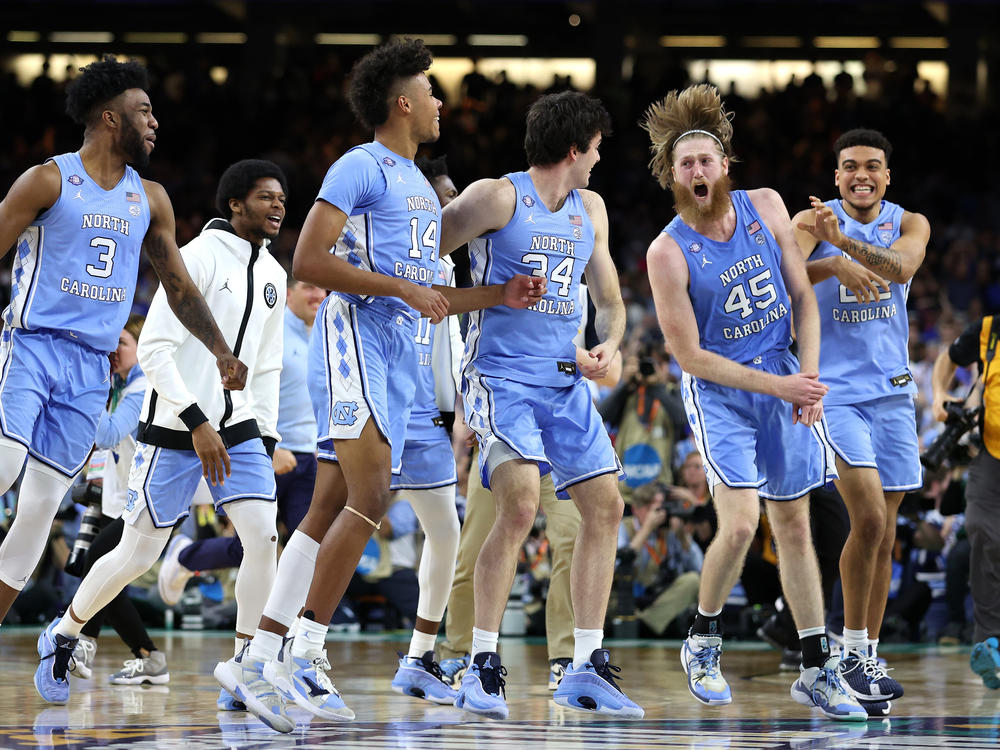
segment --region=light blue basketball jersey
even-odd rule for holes
[[[433,366],[433,350],[436,327],[426,316],[418,320],[414,337],[417,355],[418,369],[416,376],[416,391],[406,432],[406,442],[414,440],[430,440],[440,438],[443,430],[440,410],[437,404],[435,380]],[[454,267],[440,262],[436,282],[443,287],[451,282],[449,276],[454,273]],[[441,323],[447,327],[447,319]]]
[[[763,222],[745,191],[739,190],[730,193],[736,213],[736,227],[733,237],[727,242],[718,242],[705,237],[691,229],[677,215],[664,229],[678,244],[687,262],[690,278],[688,291],[698,324],[701,347],[744,365],[770,352],[787,349],[791,340],[791,305],[781,272],[781,249],[768,228]]]
[[[475,285],[501,284],[518,273],[547,277],[547,294],[530,308],[518,310],[499,305],[470,314],[464,362],[473,364],[480,374],[533,384],[552,386],[570,386],[580,378],[576,365],[575,339],[581,320],[579,288],[581,277],[593,251],[594,230],[578,190],[571,191],[558,212],[550,212],[539,197],[527,171],[504,175],[515,187],[516,201],[514,215],[505,227],[469,242],[471,271]]]
[[[119,336],[131,310],[142,243],[150,222],[149,204],[139,175],[127,165],[122,180],[111,190],[104,190],[88,175],[77,152],[52,157],[61,174],[61,190],[58,200],[27,228],[18,239],[12,272],[11,301],[4,313],[4,321],[7,326],[29,330],[48,329],[63,333],[100,351],[109,352],[117,347]]]
[[[890,292],[882,291],[877,302],[861,303],[834,275],[814,286],[821,317],[820,379],[831,388],[823,400],[829,404],[858,403],[890,395],[917,393],[917,387],[909,372],[908,345],[909,325],[905,307],[911,283],[890,282]],[[898,239],[904,208],[883,200],[879,217],[867,224],[861,224],[846,213],[839,198],[825,203],[837,214],[842,232],[847,236],[880,247],[889,247]],[[842,255],[852,262],[857,262],[831,244],[822,241],[808,258],[814,260]]]
[[[414,163],[374,141],[352,148],[329,168],[318,197],[343,211],[349,217],[334,249],[337,256],[359,268],[429,286],[434,282],[439,248],[440,201],[427,179]],[[391,312],[402,312],[413,319],[421,315],[400,299],[393,297],[377,297],[337,293],[360,306],[367,304],[383,306]]]

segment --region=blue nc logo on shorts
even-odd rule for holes
[[[341,401],[335,403],[332,410],[332,424],[340,426],[352,426],[357,422],[356,412],[359,405],[355,402],[347,402]]]
[[[125,511],[131,511],[135,508],[137,501],[137,493],[134,489],[129,489],[127,493],[127,500],[125,506]]]

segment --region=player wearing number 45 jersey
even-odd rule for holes
[[[625,316],[616,270],[609,252],[607,213],[601,196],[584,189],[598,160],[601,137],[610,133],[610,118],[599,101],[574,91],[541,97],[528,111],[525,146],[530,169],[473,184],[445,209],[442,247],[446,251],[468,241],[475,284],[494,284],[526,271],[548,279],[546,296],[525,310],[494,308],[473,314],[468,333],[463,385],[467,422],[478,438],[483,485],[494,492],[497,518],[479,554],[474,575],[475,610],[471,665],[462,680],[455,706],[498,719],[508,715],[497,643],[499,627],[515,573],[518,552],[531,527],[539,502],[539,472],[551,472],[557,490],[568,492],[583,518],[573,554],[571,582],[575,621],[573,662],[553,696],[557,704],[584,711],[640,719],[644,712],[617,687],[608,651],[602,647],[604,618],[609,595],[623,503],[616,484],[620,468],[605,429],[577,368],[574,338],[581,319],[579,285],[584,272],[597,309],[596,326],[601,343],[589,351],[588,376],[604,376],[624,333]]]
[[[924,257],[930,229],[926,218],[883,199],[890,181],[888,162],[892,146],[880,132],[857,128],[843,134],[833,146],[837,161],[835,180],[841,197],[824,203],[812,196],[812,207],[795,216],[796,238],[807,260],[807,270],[818,298],[822,331],[820,371],[830,390],[825,399],[829,439],[837,455],[838,487],[851,517],[851,530],[839,561],[844,595],[844,646],[841,673],[856,697],[867,705],[881,705],[880,716],[888,712],[888,701],[902,697],[903,688],[878,665],[877,654],[878,637],[889,591],[897,512],[905,492],[922,486],[914,402],[917,387],[908,369],[908,320],[905,306],[911,280]]]
[[[643,125],[652,139],[652,172],[663,187],[672,189],[678,214],[648,248],[648,270],[658,318],[671,351],[684,371],[683,392],[688,418],[704,461],[719,519],[719,532],[706,553],[702,572],[697,616],[680,654],[692,695],[705,704],[728,704],[733,696],[721,672],[720,612],[739,573],[759,521],[759,495],[764,497],[776,542],[783,589],[797,626],[802,648],[802,673],[791,689],[792,698],[834,719],[863,720],[868,716],[842,684],[826,637],[819,571],[811,540],[807,494],[827,480],[828,452],[816,425],[821,422],[826,386],[818,382],[819,326],[816,302],[784,203],[774,190],[729,191],[732,125],[715,88],[702,84],[671,94],[648,109]],[[801,365],[789,351],[793,314]]]
[[[0,550],[0,620],[5,615],[40,558],[57,507],[91,451],[110,387],[109,353],[115,349],[132,304],[140,247],[144,247],[178,320],[213,352],[225,389],[242,389],[248,372],[230,350],[187,271],[176,246],[174,217],[169,199],[161,185],[141,178],[133,167],[145,167],[153,150],[158,122],[152,115],[146,70],[134,62],[120,63],[110,56],[86,67],[67,89],[67,113],[86,128],[80,151],[56,156],[20,175],[0,205],[0,249],[15,248],[10,304],[3,314],[3,331],[0,337],[0,488],[10,488],[28,457],[15,521]],[[213,468],[222,470],[221,452],[213,457]]]

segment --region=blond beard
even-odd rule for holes
[[[675,183],[671,188],[675,201],[674,209],[684,222],[691,226],[714,222],[724,217],[727,213],[731,204],[729,196],[731,188],[731,182],[727,174],[723,174],[712,186],[710,193],[711,200],[706,204],[700,204],[696,199],[691,189]]]

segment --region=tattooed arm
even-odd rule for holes
[[[901,220],[899,238],[889,247],[878,246],[844,235],[840,229],[838,220],[832,209],[824,204],[817,197],[811,196],[814,224],[799,222],[797,228],[810,234],[818,240],[829,242],[872,271],[893,282],[905,284],[910,280],[923,261],[930,232],[929,222],[923,215],[905,211]]]
[[[216,358],[224,388],[231,390],[241,390],[246,385],[247,367],[235,357],[219,329],[204,299],[192,281],[176,246],[174,213],[169,198],[161,185],[147,180],[143,180],[150,207],[151,216],[150,225],[144,238],[143,246],[165,292],[171,309],[179,321],[210,350]]]

